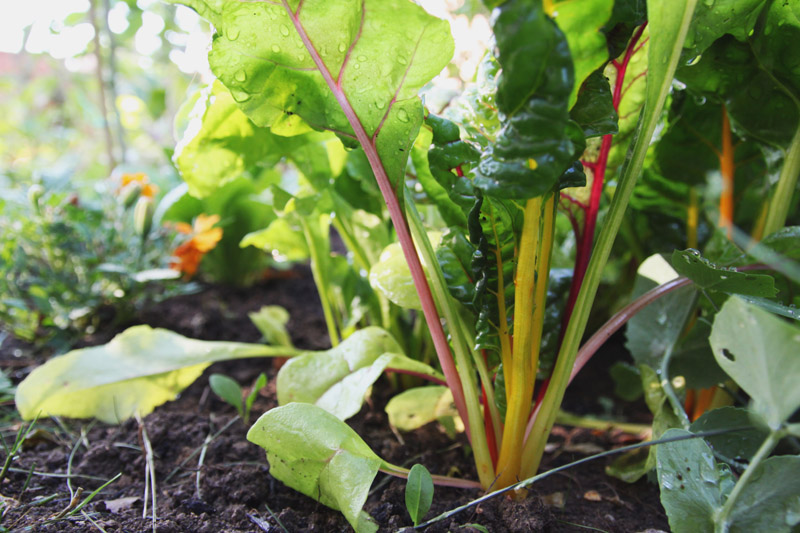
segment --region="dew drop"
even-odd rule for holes
[[[242,82],[246,81],[247,77],[247,76],[246,72],[242,69],[235,71],[234,77],[236,81]]]
[[[405,65],[408,63],[407,59],[403,56],[402,55],[398,55],[397,58],[397,62],[401,64],[401,65]]]
[[[362,61],[362,62],[367,60],[368,58],[364,55],[360,55],[357,57],[358,61]]]
[[[299,54],[297,55],[297,59],[299,62],[303,62],[306,59],[304,54]]]
[[[252,96],[246,92],[239,90],[231,90],[231,95],[232,93],[233,98],[236,102],[241,103],[248,101]]]
[[[338,45],[338,48],[339,52],[343,53],[345,52],[347,48],[344,42],[340,42]]]
[[[232,28],[226,35],[229,41],[234,41],[239,38],[238,37],[240,33],[238,28]]]
[[[284,24],[283,23],[280,27],[280,32],[284,37],[288,37],[289,35],[289,27]]]
[[[408,114],[404,109],[400,109],[397,114],[398,118],[401,122],[409,122],[410,119]]]
[[[271,48],[271,50],[275,53],[280,53],[281,49],[277,44],[273,44]]]
[[[381,110],[385,108],[386,107],[386,103],[382,101],[376,101],[375,105],[377,109]]]
[[[355,63],[354,66],[355,69],[360,69],[360,65],[359,63]]]

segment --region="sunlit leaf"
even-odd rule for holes
[[[16,397],[17,408],[24,419],[31,419],[39,415],[49,415],[82,418],[94,417],[108,423],[118,423],[138,413],[143,416],[151,412],[155,407],[173,399],[200,376],[212,362],[241,358],[292,355],[294,350],[283,347],[271,347],[263,345],[190,339],[169,331],[142,325],[133,327],[118,335],[106,345],[75,350],[51,360],[34,370],[18,387]]]
[[[367,498],[370,486],[383,462],[350,427],[326,411],[314,405],[299,403],[292,403],[271,410],[260,417],[248,431],[247,439],[266,450],[272,476],[292,488],[336,510],[340,510],[358,533],[372,533],[379,527],[361,510]]]

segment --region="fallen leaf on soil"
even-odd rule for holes
[[[141,498],[137,496],[133,496],[131,497],[125,497],[112,500],[107,500],[103,502],[108,512],[113,514],[117,514],[130,509],[136,504],[140,502]]]
[[[554,507],[562,510],[565,506],[565,496],[563,492],[557,492],[542,496],[541,499],[544,504],[549,507]]]
[[[603,500],[602,496],[595,490],[590,490],[586,492],[585,492],[583,496],[584,499],[590,501],[599,502]]]

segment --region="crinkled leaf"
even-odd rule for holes
[[[595,71],[586,79],[578,95],[576,104],[571,108],[570,117],[582,127],[585,138],[618,133],[618,115],[613,106],[611,91],[608,80],[601,71]]]
[[[695,250],[689,250],[681,251],[677,250],[672,253],[672,265],[680,274],[689,278],[698,286],[705,289],[712,289],[725,293],[772,297],[776,295],[777,291],[774,284],[774,278],[768,275],[745,272],[739,272],[720,267],[703,257]]]
[[[552,5],[553,15],[559,28],[565,34],[574,66],[575,78],[575,85],[570,96],[568,105],[571,109],[578,97],[578,90],[590,74],[603,65],[608,59],[608,49],[605,35],[600,31],[607,23],[611,16],[614,4],[614,0],[553,0]]]
[[[292,403],[271,410],[260,417],[248,431],[247,439],[266,450],[272,476],[292,488],[334,509],[341,511],[357,532],[375,532],[378,526],[361,510],[367,498],[370,486],[383,462],[349,426],[321,408],[310,404]]]
[[[502,131],[483,154],[475,173],[474,183],[489,195],[501,198],[529,198],[542,195],[554,187],[558,179],[583,150],[585,144],[581,128],[569,118],[568,103],[574,84],[573,66],[566,37],[545,13],[541,3],[522,0],[510,0],[499,6],[494,21],[494,30],[497,41],[498,61],[503,70],[497,85],[497,108],[504,115]]]
[[[714,2],[699,2],[695,11],[690,29],[683,46],[693,55],[700,54],[717,39],[726,34],[730,34],[740,41],[745,41],[750,35],[767,0],[726,0]]]
[[[249,357],[280,356],[292,355],[292,350],[286,348],[242,343],[194,340],[163,329],[155,329],[143,325],[130,328],[117,336],[105,345],[75,350],[51,360],[34,370],[18,387],[16,397],[17,408],[24,419],[31,419],[39,415],[66,416],[76,418],[94,417],[108,423],[118,423],[138,413],[143,416],[151,412],[155,407],[173,399],[200,376],[212,362]]]
[[[265,306],[255,312],[248,313],[248,316],[261,333],[265,342],[272,345],[281,346],[293,346],[288,332],[286,326],[290,318],[289,312],[284,307],[273,305]]]
[[[754,409],[774,428],[785,422],[800,406],[800,389],[797,385],[797,380],[800,375],[800,327],[775,316],[736,297],[732,297],[725,303],[715,319],[710,338],[711,345],[718,363],[752,399]]]
[[[706,437],[707,441],[715,451],[728,458],[743,461],[749,461],[763,443],[770,431],[765,427],[756,425],[751,414],[745,409],[726,406],[705,413],[692,424],[689,429],[694,433],[698,433],[731,428],[749,427],[749,429]]]
[[[714,513],[721,508],[733,485],[730,472],[725,465],[718,467],[714,459],[713,452],[702,439],[697,438],[662,444],[657,447],[658,478],[661,489],[661,501],[667,513],[671,529],[677,531],[705,532],[710,533],[714,531]],[[664,434],[664,438],[690,435],[690,432],[680,429],[673,429]]]
[[[427,386],[409,389],[392,397],[387,404],[385,409],[391,425],[401,431],[411,431],[446,416],[457,416],[457,412],[454,408],[452,394],[448,388],[443,386]]]
[[[422,86],[441,71],[451,58],[454,46],[447,22],[428,15],[422,7],[406,0],[367,0],[363,2],[340,0],[265,2],[242,2],[235,0],[183,0],[209,20],[217,30],[209,57],[211,69],[228,88],[244,113],[258,125],[270,127],[275,134],[296,136],[309,128],[333,130],[347,144],[354,146],[356,134],[340,104],[347,102],[375,147],[391,180],[395,183],[403,175],[408,155],[422,120],[422,104],[417,95]]]
[[[360,410],[367,392],[386,368],[394,368],[412,371],[441,378],[435,370],[425,364],[402,355],[402,350],[390,334],[378,327],[370,327],[355,332],[339,345],[326,351],[307,353],[291,359],[279,371],[277,379],[278,402],[282,405],[294,402],[315,404],[343,420],[355,414]]]

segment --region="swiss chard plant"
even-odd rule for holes
[[[346,425],[382,372],[403,373],[435,384],[403,391],[386,406],[392,425],[406,430],[436,419],[463,426],[477,466],[478,481],[432,476],[435,483],[497,491],[536,474],[569,380],[611,333],[655,300],[629,327],[629,342],[660,434],[672,427],[693,430],[685,409],[687,390],[736,381],[754,401],[754,410],[768,421],[767,437],[735,488],[720,485],[702,518],[724,530],[739,519],[734,506],[756,487],[750,481],[781,438],[795,431],[793,401],[782,401],[778,415],[766,395],[778,366],[794,372],[792,356],[750,361],[743,371],[715,340],[731,322],[736,293],[753,304],[792,318],[796,285],[796,228],[781,229],[793,218],[800,158],[797,56],[776,54],[799,30],[796,8],[780,2],[748,0],[717,6],[690,0],[523,0],[489,1],[495,38],[473,85],[439,117],[425,108],[418,94],[450,61],[454,44],[447,25],[410,0],[181,0],[210,21],[216,30],[208,60],[218,81],[206,91],[175,158],[192,194],[207,197],[258,165],[277,169],[258,178],[277,218],[241,242],[289,259],[310,258],[333,349],[304,353],[292,347],[200,342],[145,327],[127,331],[106,346],[76,351],[39,368],[17,389],[17,404],[24,418],[42,412],[113,420],[148,412],[197,378],[211,361],[254,356],[291,356],[276,378],[279,404],[253,424],[247,438],[266,449],[273,477],[341,512],[358,531],[374,531],[377,527],[361,509],[378,471],[407,478],[410,471],[382,460]],[[690,250],[673,254],[673,268],[660,255],[642,265],[638,297],[581,347],[602,276],[675,248],[703,248],[713,262]],[[679,443],[637,462],[638,476],[658,462],[670,519],[696,494],[666,488],[675,458],[700,445]],[[758,310],[746,328],[770,321],[782,343],[798,343],[781,320]],[[703,376],[690,354],[702,352],[710,334],[713,340],[701,362],[713,362],[714,378]],[[770,95],[769,115],[757,113],[744,95]],[[341,237],[348,256],[331,255],[330,227]],[[743,377],[753,366],[767,373],[756,384]],[[776,502],[790,525],[792,498]],[[574,240],[574,251],[565,261],[559,239]],[[140,363],[149,350],[159,350],[158,366]],[[84,365],[101,365],[104,371],[79,379]],[[737,179],[743,184],[742,209],[736,209]],[[425,359],[425,336],[429,336],[435,361]],[[737,67],[719,67],[718,57],[728,57]],[[737,226],[752,227],[749,239],[737,234]],[[693,531],[692,525],[675,522],[676,530]],[[625,250],[613,249],[619,231]],[[755,191],[770,191],[762,205]],[[776,278],[752,269],[779,271]],[[683,229],[678,239],[669,224]]]

